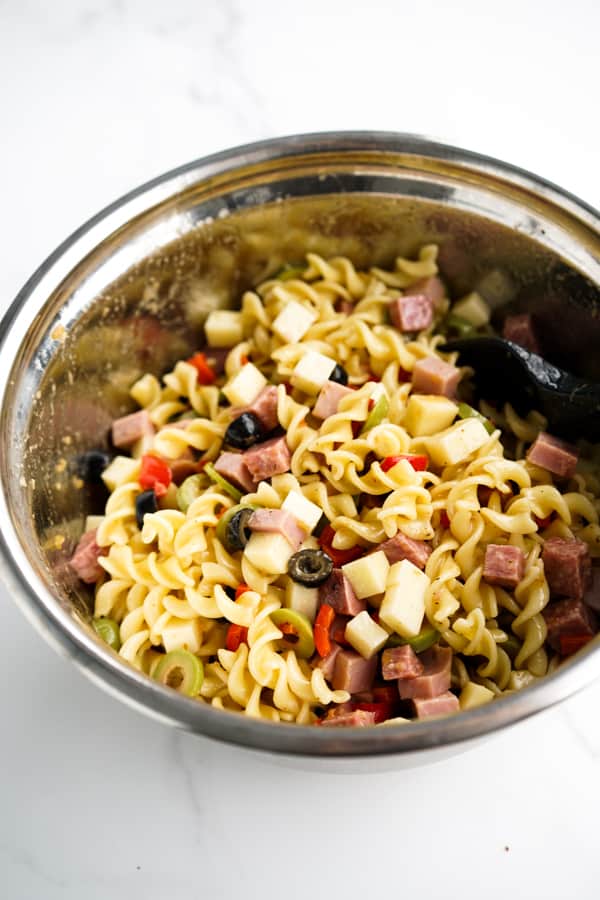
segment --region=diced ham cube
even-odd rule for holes
[[[442,282],[437,276],[433,276],[421,279],[413,284],[404,291],[405,296],[417,294],[423,295],[431,301],[434,309],[438,309],[445,297],[445,290]]]
[[[577,539],[564,539],[557,536],[546,540],[542,553],[542,560],[544,564],[544,572],[552,596],[561,596],[581,600],[591,584],[591,561],[589,547],[585,542]]]
[[[397,647],[385,649],[382,655],[382,676],[384,680],[405,679],[411,679],[423,674],[424,670],[423,664],[411,646],[407,644]]]
[[[527,452],[528,461],[549,471],[558,477],[569,478],[575,474],[578,457],[578,451],[576,447],[545,432],[541,432]]]
[[[514,342],[525,349],[538,354],[540,353],[540,346],[534,328],[532,315],[525,313],[506,317],[504,322],[502,336],[507,340]]]
[[[99,547],[96,541],[97,528],[85,533],[80,539],[73,555],[69,562],[70,567],[81,580],[88,584],[97,582],[104,572],[98,561],[99,557],[107,553],[107,548]]]
[[[155,433],[155,429],[146,410],[141,411],[124,416],[113,421],[112,426],[112,441],[115,446],[121,448],[128,448],[139,439],[146,435],[151,435]]]
[[[283,435],[258,444],[243,453],[243,458],[252,478],[257,482],[267,479],[277,474],[281,474],[289,471],[291,463],[291,454]]]
[[[289,543],[296,553],[307,536],[307,532],[300,526],[294,516],[284,510],[278,509],[256,509],[248,521],[249,530],[256,532],[281,534]]]
[[[318,657],[315,667],[320,669],[327,681],[331,682],[334,674],[336,659],[342,648],[337,644],[332,642],[330,652],[323,658]]]
[[[230,411],[235,419],[244,412],[248,412],[254,414],[259,420],[266,430],[270,431],[277,427],[279,423],[277,414],[278,392],[276,385],[267,385],[259,394],[251,405],[244,407],[238,407]]]
[[[312,412],[314,416],[324,420],[335,414],[338,410],[339,404],[344,397],[353,392],[351,388],[347,387],[336,382],[327,381],[321,389]]]
[[[412,375],[413,390],[417,393],[439,395],[451,398],[455,396],[456,390],[461,377],[460,369],[443,361],[436,357],[430,356],[420,360],[415,364]]]
[[[417,698],[413,699],[413,706],[417,719],[429,718],[451,714],[459,711],[459,701],[457,697],[449,691],[447,691],[439,695],[431,698]]]
[[[363,710],[354,710],[352,711],[347,711],[331,717],[329,715],[320,722],[320,726],[335,727],[365,727],[375,724],[375,713]]]
[[[561,637],[575,635],[586,635],[593,636],[598,631],[598,623],[594,612],[579,599],[565,599],[549,604],[543,611],[543,616],[546,622],[547,630],[547,643],[556,651],[560,651]]]
[[[420,569],[424,569],[432,550],[429,544],[423,541],[415,540],[408,537],[399,531],[395,536],[379,545],[378,549],[383,551],[390,565],[405,559],[407,559]]]
[[[349,580],[340,568],[335,568],[327,580],[319,586],[319,600],[321,604],[328,604],[338,613],[343,615],[354,616],[367,608],[366,600],[358,600]]]
[[[483,571],[483,577],[489,584],[501,586],[510,590],[514,590],[523,578],[525,569],[525,555],[520,548],[510,545],[489,544],[486,548]]]
[[[341,650],[336,659],[332,683],[334,690],[345,690],[352,694],[358,692],[369,690],[373,683],[375,677],[377,665],[377,655],[369,659],[365,659],[355,651],[349,650]]]
[[[392,324],[402,332],[415,332],[429,327],[433,320],[433,302],[423,294],[409,294],[394,299],[390,302],[389,311]]]
[[[239,488],[247,492],[253,491],[255,487],[255,483],[249,471],[244,458],[244,454],[229,452],[223,452],[214,463],[214,467],[216,472]]]
[[[402,678],[398,680],[398,689],[401,699],[428,698],[435,697],[449,690],[451,681],[452,649],[435,646],[422,653],[419,658],[424,667],[423,674],[413,678]]]

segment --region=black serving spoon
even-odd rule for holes
[[[571,441],[581,438],[600,441],[600,385],[577,377],[555,366],[536,354],[510,341],[497,337],[478,337],[449,340],[438,348],[444,352],[458,352],[461,364],[471,366],[475,371],[475,384],[479,396],[493,403],[509,402],[521,413],[534,409],[539,410],[548,420],[550,432]]]

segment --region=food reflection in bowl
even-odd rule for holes
[[[110,492],[103,515],[91,517],[69,565],[82,580],[95,585],[94,622],[99,634],[132,665],[160,682],[202,702],[257,718],[327,727],[387,725],[446,715],[479,706],[540,680],[596,634],[600,583],[592,577],[592,558],[600,555],[598,515],[600,475],[593,448],[568,444],[547,433],[547,421],[535,409],[522,416],[507,403],[495,408],[477,393],[477,371],[458,367],[456,355],[439,351],[447,337],[491,332],[491,309],[477,290],[454,298],[438,274],[438,246],[428,243],[411,259],[398,256],[393,267],[358,270],[347,256],[325,259],[312,252],[241,295],[237,310],[213,310],[205,321],[203,345],[161,378],[148,372],[131,384],[130,395],[140,408],[112,422],[113,459],[93,450],[82,457],[82,472],[90,483],[102,479]],[[543,354],[534,316],[522,313],[503,317],[503,336]]]

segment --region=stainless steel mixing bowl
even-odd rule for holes
[[[84,225],[39,268],[15,300],[1,325],[0,390],[2,394],[0,548],[2,573],[22,609],[45,637],[104,688],[163,721],[229,742],[279,753],[327,756],[414,754],[424,761],[432,751],[493,732],[559,702],[600,675],[599,638],[539,684],[478,709],[446,719],[389,728],[333,730],[262,722],[214,709],[162,687],[129,666],[98,639],[90,626],[90,593],[71,577],[66,563],[83,528],[85,514],[98,511],[103,499],[76,477],[76,457],[82,450],[105,445],[111,419],[131,408],[127,388],[144,370],[160,373],[197,346],[202,323],[209,309],[236,304],[243,289],[311,250],[325,255],[346,254],[359,266],[388,265],[397,254],[412,254],[423,242],[438,242],[442,275],[457,295],[476,285],[494,307],[535,310],[551,357],[577,371],[600,377],[600,239],[598,214],[575,198],[532,175],[496,161],[416,137],[383,133],[339,133],[291,137],[250,145],[189,164],[132,192]]]

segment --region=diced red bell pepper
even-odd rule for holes
[[[333,547],[333,542],[336,532],[329,524],[323,530],[319,539],[319,544],[321,549],[330,556],[336,568],[341,566],[358,558],[364,554],[364,548],[357,545],[346,550],[340,550]]]
[[[205,354],[201,352],[197,352],[186,361],[197,370],[197,379],[199,384],[204,385],[211,385],[215,383],[217,377],[214,371],[207,361]]]
[[[151,454],[144,454],[141,459],[141,469],[139,479],[140,486],[146,490],[153,489],[157,497],[161,497],[165,495],[172,480],[172,475],[170,467],[161,459]]]
[[[314,625],[314,640],[316,650],[320,657],[324,658],[331,652],[331,643],[329,630],[335,617],[335,612],[333,608],[327,604],[323,604],[319,610]]]
[[[231,624],[228,629],[226,637],[226,649],[233,652],[236,652],[242,642],[247,644],[248,628],[235,624]]]
[[[593,637],[593,635],[587,634],[564,634],[559,637],[559,651],[561,656],[567,656],[576,652],[588,643]]]
[[[389,703],[383,702],[375,702],[371,703],[365,702],[358,702],[355,707],[356,709],[374,713],[374,724],[380,723],[392,717],[392,707]]]
[[[235,593],[235,600],[237,601],[241,595],[250,589],[248,585],[244,583],[241,584],[237,586]]]
[[[401,454],[401,455],[385,457],[381,464],[381,469],[385,472],[389,471],[392,468],[401,460],[407,460],[415,471],[426,471],[430,461],[426,455],[410,454]]]
[[[440,524],[442,528],[447,529],[450,527],[450,518],[445,510],[441,510],[440,515]]]
[[[553,513],[544,518],[539,517],[533,514],[533,518],[537,525],[539,530],[542,530],[548,527],[551,523],[553,521],[554,515]]]

